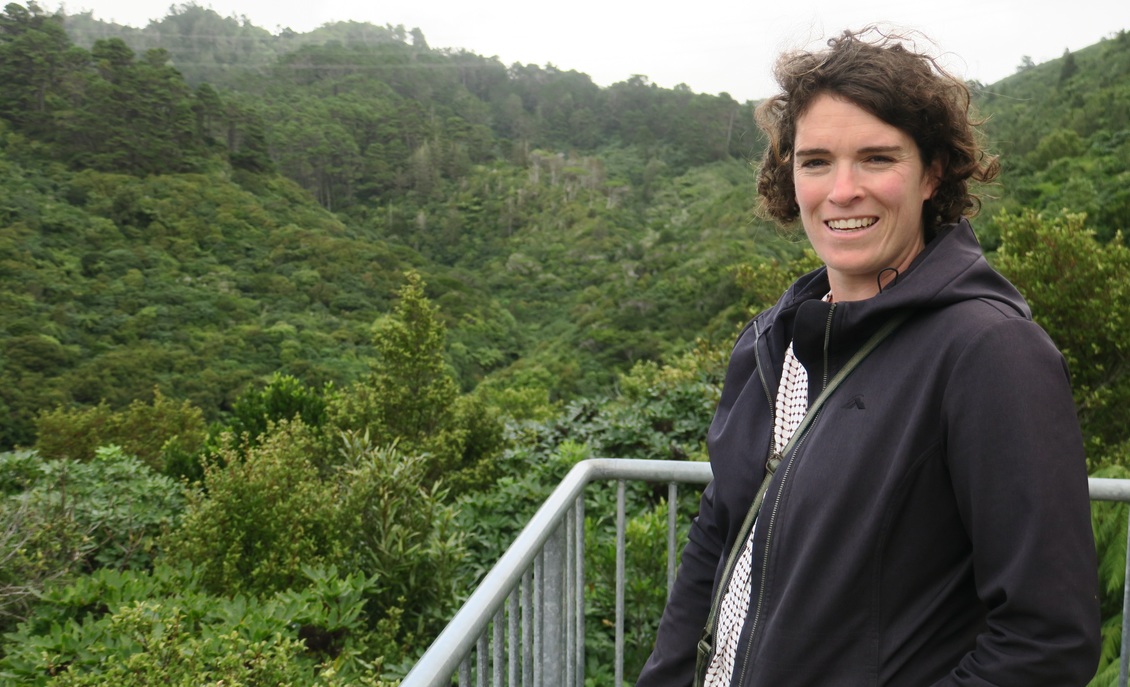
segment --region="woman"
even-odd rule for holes
[[[1084,686],[1095,672],[1099,648],[1098,586],[1082,443],[1064,361],[1015,288],[987,264],[966,218],[978,208],[967,181],[992,181],[999,168],[979,147],[966,87],[900,41],[871,29],[830,40],[826,51],[785,54],[775,70],[783,92],[759,106],[757,115],[770,140],[758,178],[764,210],[784,224],[799,220],[824,267],[797,280],[773,308],[755,317],[735,345],[708,442],[714,480],[704,493],[652,654],[639,679],[638,686],[703,684],[747,687],[987,685]],[[851,370],[804,428],[800,419],[841,370]],[[761,510],[750,512],[762,482],[767,485]],[[875,346],[865,358],[850,361],[868,341]]]

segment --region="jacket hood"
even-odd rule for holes
[[[879,327],[895,313],[906,310],[939,309],[960,302],[977,299],[988,300],[1031,320],[1030,308],[1015,287],[989,265],[968,221],[963,219],[956,223],[942,227],[907,269],[880,293],[870,299],[829,304],[821,300],[829,288],[826,268],[820,268],[798,279],[777,305],[779,317],[793,333],[794,347],[798,357],[808,368],[816,356],[830,355],[835,359],[846,359]],[[817,337],[809,336],[813,332],[820,333]]]

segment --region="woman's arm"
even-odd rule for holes
[[[958,506],[973,547],[974,574],[978,593],[987,610],[987,627],[972,650],[938,686],[980,685],[1029,687],[1044,685],[1062,687],[1085,686],[1095,672],[1100,647],[1097,567],[1090,516],[1085,456],[1065,362],[1045,332],[1032,322],[1020,318],[995,321],[971,338],[953,370],[943,405],[948,460]]]
[[[636,687],[688,687],[692,684],[697,652],[697,644],[702,635],[711,604],[714,579],[723,542],[719,541],[718,532],[713,521],[714,482],[710,482],[703,494],[699,514],[692,524],[687,545],[684,549],[675,583],[661,619],[654,649],[639,677]]]

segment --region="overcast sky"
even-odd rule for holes
[[[272,33],[287,27],[302,33],[328,22],[349,20],[420,28],[432,48],[462,48],[484,56],[497,56],[503,63],[552,64],[562,69],[584,72],[602,87],[640,73],[664,88],[684,83],[699,93],[727,92],[740,101],[762,98],[776,91],[770,72],[774,58],[781,50],[802,47],[848,28],[879,22],[918,30],[930,37],[950,70],[967,79],[991,83],[1013,73],[1025,55],[1039,63],[1092,44],[1122,29],[1130,30],[1130,0],[950,0],[941,3],[910,0],[742,0],[692,0],[676,3],[665,0],[578,0],[539,3],[523,0],[200,0],[196,3],[226,16],[244,17]],[[70,13],[92,10],[96,18],[139,27],[168,13],[149,0],[67,0],[63,6]],[[39,4],[50,11],[61,3],[45,0]]]

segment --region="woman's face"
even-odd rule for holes
[[[903,271],[924,247],[923,202],[931,197],[937,186],[937,172],[925,169],[917,145],[907,133],[880,120],[849,101],[824,94],[817,97],[797,122],[794,149],[793,174],[801,220],[812,247],[827,267],[834,301],[862,300],[879,292],[877,280],[881,272],[889,267]]]

